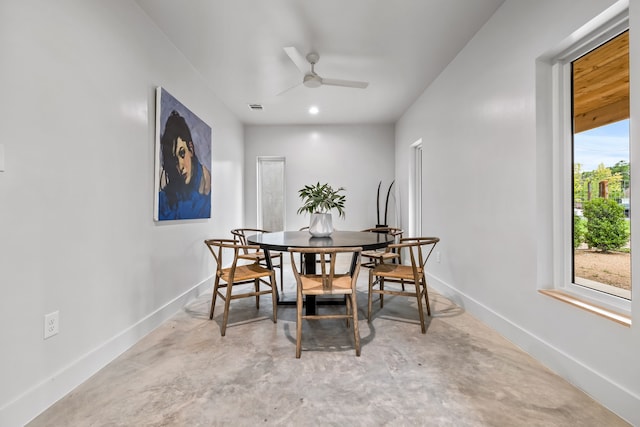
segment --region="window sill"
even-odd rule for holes
[[[629,327],[631,326],[631,317],[627,315],[618,313],[607,308],[602,307],[561,291],[552,289],[539,290],[540,293],[577,307],[616,322],[622,325]]]

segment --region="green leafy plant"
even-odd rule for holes
[[[303,202],[303,206],[298,209],[297,213],[329,213],[334,209],[338,212],[339,216],[344,218],[345,214],[344,209],[346,197],[338,193],[346,190],[342,187],[334,190],[328,183],[322,184],[318,183],[315,185],[307,185],[298,191],[299,195]]]
[[[610,199],[597,198],[584,203],[584,215],[587,219],[587,229],[585,235],[585,240],[589,247],[605,252],[618,249],[625,245],[629,239],[629,234],[624,215],[624,207]]]

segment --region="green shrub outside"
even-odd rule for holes
[[[590,248],[595,248],[601,251],[605,252],[618,249],[624,246],[629,241],[629,229],[626,223],[624,212],[624,207],[610,199],[597,198],[584,203],[583,209],[584,215],[587,220],[585,237],[585,241]]]
[[[573,237],[574,241],[574,248],[578,248],[585,240],[586,231],[587,231],[586,219],[574,214],[574,233]]]

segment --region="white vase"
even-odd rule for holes
[[[332,221],[332,217],[330,213],[312,213],[310,220],[309,233],[314,237],[325,237],[330,236],[333,231]]]

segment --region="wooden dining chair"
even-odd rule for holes
[[[424,297],[427,313],[431,315],[426,281],[425,266],[433,250],[440,239],[436,237],[401,238],[400,243],[390,245],[386,248],[387,252],[406,250],[410,261],[410,265],[394,264],[385,261],[385,257],[369,271],[368,319],[371,323],[372,313],[372,299],[374,294],[380,294],[380,307],[383,308],[384,300],[384,295],[398,295],[416,297],[422,333],[426,333],[425,321],[422,303],[422,297]],[[409,285],[410,289],[404,290],[404,285]],[[403,289],[398,289],[398,285],[402,285]]]
[[[237,241],[244,245],[248,244],[246,237],[255,234],[269,233],[269,231],[260,229],[250,228],[237,228],[231,230],[231,233]],[[258,246],[258,250],[243,250],[240,256],[240,258],[251,260],[256,260],[261,265],[266,267],[266,260],[265,253]],[[280,271],[280,288],[283,292],[283,279],[282,256],[282,252],[273,251],[269,251],[269,254],[273,268],[278,268]]]
[[[363,256],[362,267],[372,268],[376,265],[384,260],[393,262],[402,263],[401,252],[397,250],[387,251],[384,249],[374,250],[363,251],[361,255]],[[361,231],[366,232],[371,232],[388,234],[394,237],[394,243],[399,243],[403,236],[403,229],[392,227],[375,227],[373,228],[368,228]]]
[[[306,272],[306,267],[305,258],[303,254],[301,252],[300,257],[300,272],[303,274],[307,273]],[[310,226],[306,226],[301,228],[300,227],[299,231],[305,231],[309,230]],[[314,262],[318,263],[321,261],[317,260]],[[312,253],[311,256],[313,256],[315,258]]]
[[[273,307],[273,322],[277,323],[277,286],[274,271],[259,264],[258,260],[248,260],[240,257],[246,249],[252,251],[260,247],[251,245],[242,245],[234,239],[221,239],[210,239],[203,241],[213,256],[216,264],[216,271],[209,319],[213,319],[214,310],[217,297],[221,298],[224,302],[224,311],[220,335],[225,336],[231,300],[256,296],[256,309],[259,309],[260,295],[271,294]],[[239,285],[253,284],[253,290],[242,289],[241,291],[234,293],[233,288],[239,286]],[[225,255],[233,254],[233,259],[229,267],[223,267],[229,263]],[[265,285],[271,289],[261,290],[260,285]]]
[[[357,307],[356,284],[360,268],[360,259],[361,247],[345,247],[341,248],[332,247],[328,248],[287,248],[291,255],[291,265],[297,285],[297,299],[296,303],[297,309],[296,336],[296,358],[300,358],[301,354],[302,330],[302,320],[335,319],[346,319],[348,328],[350,319],[353,324],[353,328],[356,356],[360,356],[360,342]],[[345,314],[303,314],[303,300],[305,296],[312,296],[332,295],[345,295],[346,309]],[[296,265],[295,258],[296,254],[300,255],[307,254],[316,254],[320,259],[320,272],[315,274],[302,274]],[[351,253],[351,263],[349,271],[345,273],[336,273],[336,260],[339,254]]]

